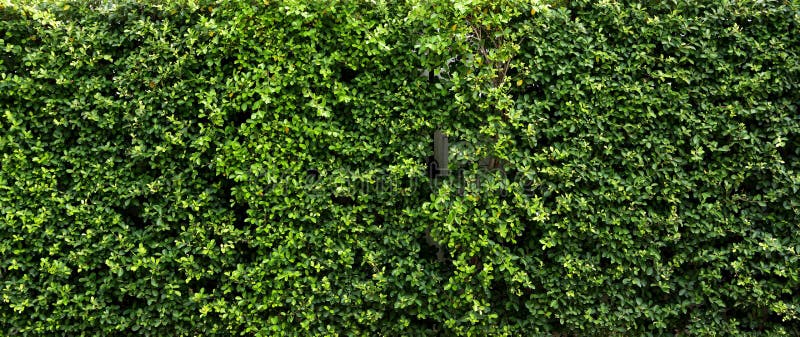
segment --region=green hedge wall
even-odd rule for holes
[[[213,336],[330,335],[753,336],[800,335],[800,4],[796,1],[533,1],[510,0],[306,1],[301,0],[225,1],[4,1],[0,10],[0,336]],[[437,175],[428,168],[435,129],[450,137],[450,175]]]

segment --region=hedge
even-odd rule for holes
[[[228,336],[315,335],[768,336],[800,334],[800,4],[796,1],[534,1],[511,0],[305,1],[298,0],[58,1],[5,0],[0,6],[0,334],[8,336]],[[432,171],[433,133],[438,130],[449,137],[449,165]]]

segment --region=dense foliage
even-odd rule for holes
[[[514,0],[340,1],[30,1],[0,2],[0,334],[5,336],[392,335],[737,335],[800,335],[800,5],[795,1],[557,1],[545,3]],[[428,175],[433,131],[442,129],[451,142],[449,175]]]

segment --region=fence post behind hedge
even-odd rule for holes
[[[435,174],[438,176],[447,176],[449,172],[448,159],[448,149],[449,145],[447,136],[439,130],[434,131],[434,159],[438,166],[438,172]]]

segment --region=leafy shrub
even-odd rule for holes
[[[800,61],[800,6],[795,2],[657,1],[562,1],[547,3],[516,1],[200,1],[5,2],[0,7],[0,329],[6,335],[459,335],[800,335],[800,197]],[[434,130],[442,130],[451,140],[450,175],[429,177],[425,166]]]

